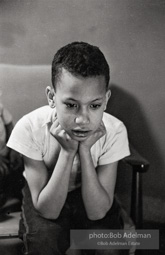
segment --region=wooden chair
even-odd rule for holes
[[[131,178],[132,180],[131,189],[131,193],[130,212],[130,216],[134,223],[137,229],[141,229],[143,226],[143,194],[142,179],[142,175],[148,170],[149,166],[149,162],[143,157],[131,146],[130,147],[131,155],[123,159],[120,163],[122,163],[126,165],[126,167],[129,166],[131,170],[132,174]],[[119,167],[120,169],[120,164]]]
[[[23,245],[22,241],[18,238],[19,222],[20,216],[21,204],[19,200],[17,199],[13,199],[13,198],[8,200],[4,206],[0,209],[0,254],[7,255],[22,255],[22,251]]]

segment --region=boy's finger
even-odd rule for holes
[[[56,109],[53,113],[52,120],[53,123],[57,118],[57,112]]]
[[[101,121],[101,127],[105,127],[104,123],[105,122]]]
[[[67,140],[71,140],[71,138],[67,132],[65,130],[65,135]]]
[[[60,125],[58,121],[55,121],[52,125],[50,129],[51,134],[54,135],[59,135],[59,134],[61,131],[62,130]]]
[[[51,126],[51,127],[55,128],[58,127],[59,123],[57,117],[53,122]]]
[[[55,113],[56,114],[52,117],[52,121],[53,123],[56,119],[57,121],[57,113]]]

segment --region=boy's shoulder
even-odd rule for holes
[[[52,116],[54,109],[51,108],[47,105],[36,109],[27,114],[23,116],[19,122],[23,122],[27,124],[28,123],[33,130],[36,130],[43,127],[46,123],[50,122],[52,118]]]
[[[124,126],[123,122],[114,116],[106,112],[104,112],[103,117],[103,121],[105,126],[107,130],[112,130],[110,131],[114,130],[114,131],[119,129],[120,127]]]

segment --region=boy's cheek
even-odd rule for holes
[[[59,123],[62,129],[65,129],[63,130],[67,131],[69,126],[69,122],[62,119],[63,118],[58,118]]]
[[[63,128],[67,128],[74,125],[74,116],[73,116],[69,114],[61,113],[62,114],[57,114],[57,118],[58,118],[60,124]]]

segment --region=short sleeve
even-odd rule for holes
[[[21,154],[33,159],[38,160],[42,160],[42,155],[41,148],[35,138],[34,133],[31,128],[30,122],[24,117],[18,121],[15,126],[8,141],[7,146],[15,150]]]
[[[120,122],[119,126],[113,134],[110,133],[112,132],[107,132],[105,139],[106,141],[103,146],[102,153],[99,158],[99,165],[107,164],[112,163],[118,161],[127,156],[130,155],[129,145],[127,132],[126,128],[122,122]]]

